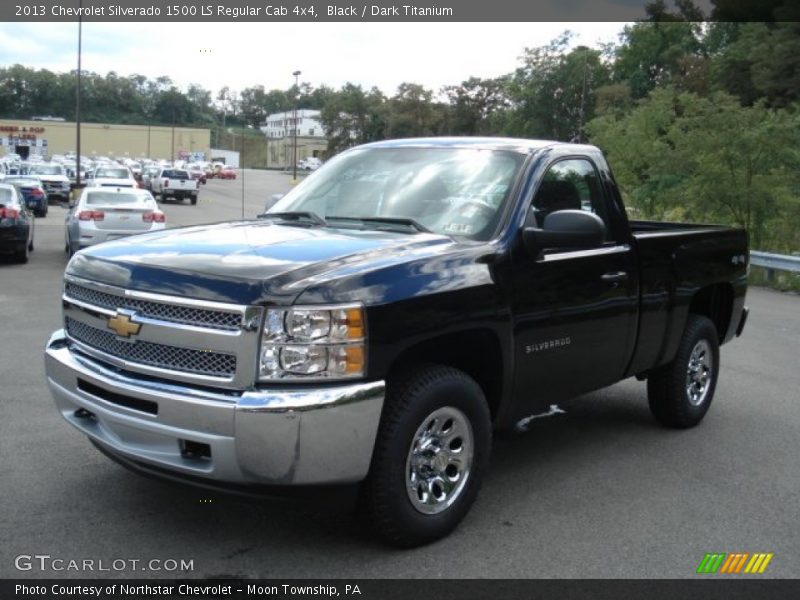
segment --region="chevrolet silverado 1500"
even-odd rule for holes
[[[493,434],[557,402],[634,376],[645,380],[654,419],[667,427],[684,428],[699,424],[711,404],[720,368],[719,346],[741,333],[747,316],[745,300],[748,251],[745,231],[716,226],[629,221],[607,163],[593,146],[510,139],[441,139],[385,141],[352,149],[331,160],[255,220],[169,230],[106,243],[77,253],[67,265],[63,295],[63,327],[53,334],[46,347],[46,376],[61,415],[110,457],[139,472],[224,489],[359,483],[364,511],[382,537],[398,545],[422,544],[445,535],[457,525],[474,501],[488,463]]]

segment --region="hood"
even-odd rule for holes
[[[53,182],[68,183],[69,181],[67,176],[63,175],[54,175],[38,174],[34,174],[29,177],[34,177],[44,182]]]
[[[289,304],[310,286],[319,286],[320,282],[335,281],[427,256],[445,253],[459,245],[449,237],[423,233],[409,234],[405,233],[331,228],[308,228],[256,221],[172,229],[130,237],[88,248],[75,255],[67,267],[67,272],[77,276],[130,289],[242,304]]]
[[[136,181],[128,178],[100,178],[96,179],[91,179],[93,187],[136,187]]]

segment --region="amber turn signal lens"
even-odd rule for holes
[[[346,310],[347,320],[347,335],[348,339],[360,339],[364,337],[364,328],[362,312],[362,308],[352,308]]]
[[[351,346],[346,348],[346,366],[345,371],[347,374],[364,373],[364,351],[363,346]]]

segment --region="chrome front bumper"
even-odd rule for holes
[[[58,329],[51,337],[45,350],[45,367],[48,384],[62,417],[107,451],[142,466],[215,483],[278,485],[351,483],[363,479],[368,472],[384,399],[385,385],[383,381],[310,387],[259,388],[242,392],[201,388],[122,373],[70,349],[63,331]],[[185,451],[203,447],[202,455]]]

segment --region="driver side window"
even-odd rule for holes
[[[531,209],[536,222],[536,226],[541,228],[547,215],[553,212],[561,210],[582,210],[594,213],[604,221],[608,232],[609,224],[605,201],[598,175],[591,162],[585,159],[568,159],[553,164],[545,174],[533,200]]]

